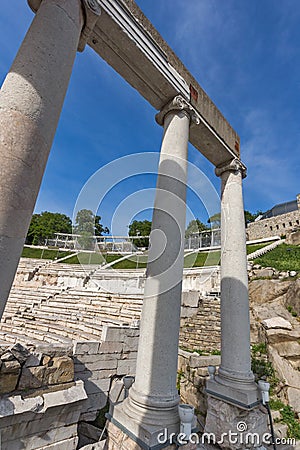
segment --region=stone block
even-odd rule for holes
[[[198,314],[198,309],[197,308],[187,307],[181,307],[181,318],[190,318]]]
[[[117,360],[115,357],[115,359],[104,361],[95,362],[91,363],[86,363],[85,366],[88,370],[93,371],[91,372],[102,370],[116,370],[117,368]]]
[[[206,368],[210,365],[216,366],[220,365],[221,359],[220,355],[203,356],[193,354],[193,355],[190,356],[190,362],[189,364],[191,368],[198,368],[202,367]]]
[[[279,437],[281,439],[286,438],[287,436],[288,429],[288,425],[284,423],[275,423],[274,426],[275,435]]]
[[[18,385],[18,389],[22,390],[29,389],[33,389],[42,387],[44,384],[44,379],[46,368],[45,366],[39,366],[35,367],[23,368],[20,379]]]
[[[204,433],[213,433],[218,443],[222,449],[231,450],[245,450],[245,435],[248,433],[258,433],[259,437],[265,433],[269,432],[268,423],[268,415],[262,412],[259,408],[255,408],[249,411],[237,407],[211,397],[208,397],[208,408]],[[237,443],[234,443],[229,440],[229,432],[241,434],[244,439],[237,439]],[[220,439],[222,435],[224,439]],[[240,424],[244,427],[242,429]]]
[[[124,399],[124,392],[122,395],[122,393],[124,389],[124,385],[122,381],[117,379],[115,380],[113,380],[111,388],[109,392],[109,400],[113,403],[115,403]]]
[[[125,341],[123,345],[123,351],[126,352],[137,352],[139,340],[139,337],[128,337]]]
[[[135,360],[137,359],[137,351],[130,351],[128,352],[123,352],[123,353],[119,359],[126,360],[126,359]]]
[[[51,342],[51,344],[41,343],[42,344],[37,344],[35,349],[36,353],[41,353],[45,355],[47,355],[51,357],[60,356],[70,356],[70,358],[73,354],[73,345],[71,342],[70,344],[62,343]]]
[[[88,370],[85,370],[81,372],[77,372],[74,374],[75,380],[85,380],[83,381],[90,379],[93,375],[93,373],[92,372]]]
[[[25,362],[30,355],[30,352],[23,346],[19,343],[16,343],[12,348],[11,346],[10,351],[13,355],[20,363],[21,364],[25,363]]]
[[[84,388],[84,383],[79,379],[74,385],[65,389],[53,392],[48,392],[43,394],[44,402],[44,410],[55,407],[55,406],[66,405],[74,404],[78,402],[84,401],[88,398]]]
[[[94,355],[90,355],[86,354],[87,355],[79,355],[78,358],[74,358],[75,363],[80,363],[84,364],[89,363],[100,362],[106,360],[120,359],[121,357],[121,352],[119,353],[99,353]]]
[[[74,363],[72,359],[66,356],[60,357],[54,357],[52,361],[53,365],[47,370],[51,370],[48,377],[48,382],[51,386],[51,384],[58,384],[70,382],[74,380]]]
[[[7,352],[6,352],[2,355],[0,359],[4,362],[5,361],[11,361],[15,359],[14,355],[9,351]]]
[[[187,307],[197,308],[199,303],[200,293],[197,291],[183,291],[182,294],[182,306]]]
[[[289,342],[285,341],[283,342],[279,342],[276,344],[274,344],[274,346],[278,352],[281,357],[291,358],[295,358],[300,357],[300,343],[296,341],[293,341]]]
[[[19,377],[19,373],[0,373],[0,394],[4,394],[9,393],[15,390],[16,389]]]
[[[124,360],[120,360],[118,361],[117,370],[117,375],[135,375],[136,369],[136,359],[132,360],[128,359]]]
[[[104,379],[106,378],[102,379],[90,379],[85,381],[84,386],[86,391],[88,395],[90,394],[94,394],[99,393],[99,391],[106,393],[108,393],[108,392],[110,388],[111,380],[110,378]]]
[[[103,392],[99,392],[97,393],[88,395],[88,399],[83,409],[84,412],[97,411],[102,410],[100,409],[104,408],[107,403],[108,398],[108,394]]]
[[[262,268],[254,271],[254,275],[257,277],[263,277],[261,278],[268,277],[272,277],[274,270],[270,268]]]
[[[81,342],[75,342],[74,345],[74,355],[83,355],[88,354],[90,355],[99,353],[98,352],[98,351],[100,343],[99,341],[85,341]]]
[[[92,378],[95,379],[100,379],[109,378],[116,375],[116,370],[114,369],[110,369],[112,370],[100,370],[93,372]]]
[[[283,329],[292,330],[292,326],[290,322],[283,318],[279,316],[268,319],[266,319],[262,321],[262,325],[267,329]]]
[[[99,353],[109,353],[107,354],[116,353],[121,353],[123,349],[123,343],[119,342],[102,342],[99,347]],[[124,337],[122,342],[124,341],[125,337]]]
[[[42,357],[42,354],[31,353],[25,362],[24,367],[35,367],[40,365]]]
[[[267,329],[266,332],[269,344],[276,344],[280,342],[287,342],[291,343],[291,341],[296,341],[294,340],[300,339],[300,333],[297,331],[292,331],[285,329]]]
[[[269,352],[271,361],[277,373],[279,378],[285,382],[289,386],[298,389],[300,385],[300,372],[294,369],[292,365],[284,358],[280,357],[276,349],[269,346]]]
[[[289,405],[293,408],[296,413],[299,414],[300,412],[300,387],[299,385],[299,389],[292,387],[288,387],[287,390],[287,397]]]
[[[24,438],[23,442],[26,444],[26,448],[33,449],[37,449],[48,448],[48,445],[64,442],[67,440],[73,439],[77,437],[77,423],[69,425],[63,426],[58,426],[54,420],[52,427],[48,430],[41,433],[37,430],[30,430],[35,431],[33,436],[29,436]]]
[[[77,436],[62,441],[47,445],[38,449],[39,450],[73,450],[77,448],[78,441],[78,437]]]
[[[78,427],[78,432],[80,436],[80,441],[82,444],[83,438],[86,443],[93,443],[98,442],[101,436],[102,430],[96,427],[91,424],[84,422],[79,422]]]
[[[101,338],[102,343],[107,342],[124,342],[125,336],[126,336],[124,332],[123,328],[117,327],[108,326],[104,326],[103,329],[102,333]]]
[[[1,369],[1,373],[6,374],[6,373],[15,374],[19,374],[19,372],[21,367],[20,363],[16,360],[9,360],[11,361],[6,361],[2,362]]]

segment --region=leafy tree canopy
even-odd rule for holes
[[[33,245],[44,245],[46,238],[54,238],[55,233],[72,233],[72,224],[71,220],[67,215],[59,213],[54,213],[46,211],[39,214],[34,214],[31,221],[26,239],[26,244]]]
[[[221,226],[221,213],[216,213],[207,220],[208,223],[211,224],[211,228],[220,228]]]
[[[103,232],[105,234],[109,233],[109,229],[101,224],[101,216],[97,215],[94,215],[92,211],[87,209],[83,209],[77,212],[74,229],[75,233],[80,234],[88,234],[92,236],[102,236]]]
[[[213,229],[214,228],[220,228],[221,224],[221,213],[216,213],[208,219],[208,223],[210,223]],[[257,213],[252,213],[247,210],[245,210],[244,213],[245,219],[245,223],[246,225],[251,222],[255,222],[253,221],[263,212],[259,211],[255,212]]]
[[[148,236],[150,235],[152,222],[147,220],[141,221],[134,220],[129,226],[129,230],[128,232],[129,236]],[[149,239],[147,238],[141,239],[135,239],[133,243],[138,247],[148,247],[149,245]]]
[[[93,214],[91,210],[83,209],[77,212],[75,221],[74,232],[80,235],[78,241],[82,249],[90,250],[94,249],[95,243],[94,236],[102,236],[103,233],[109,233],[109,229],[101,224],[101,217]]]
[[[189,223],[185,232],[185,236],[186,238],[190,237],[193,233],[198,233],[202,231],[204,231],[208,229],[208,227],[197,218],[189,222]]]
[[[246,210],[244,211],[245,217],[245,221],[246,225],[251,222],[254,222],[257,217],[262,214],[263,214],[262,211],[257,211],[256,213],[252,213]]]

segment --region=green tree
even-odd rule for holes
[[[72,233],[72,224],[71,220],[67,215],[59,213],[54,213],[46,211],[41,213],[33,215],[31,221],[26,239],[26,244],[33,245],[43,245],[46,239],[54,238],[55,233]]]
[[[94,213],[91,210],[83,209],[77,213],[75,221],[74,232],[82,236],[79,239],[79,243],[81,247],[88,250],[94,248],[94,236],[102,236],[102,233],[109,234],[109,229],[101,224],[101,216],[92,214]]]
[[[221,224],[221,215],[222,214],[218,213],[216,214],[215,214],[208,219],[208,223],[210,223],[213,229],[214,228],[220,228]],[[246,225],[251,222],[255,222],[253,221],[263,212],[259,211],[255,212],[257,213],[252,213],[247,210],[244,211],[245,223]]]
[[[256,213],[252,213],[246,210],[244,212],[245,216],[245,220],[246,226],[249,223],[254,222],[257,217],[262,214],[263,214],[262,211],[257,211]]]
[[[134,220],[129,226],[129,230],[128,232],[129,236],[148,236],[150,235],[152,222],[147,220],[141,221]],[[141,239],[136,239],[132,242],[138,247],[148,247],[149,245],[149,238],[143,238]]]
[[[221,227],[221,213],[216,213],[207,220],[207,222],[212,226],[210,227],[215,229]]]
[[[208,229],[208,227],[197,218],[189,222],[189,223],[185,232],[185,236],[186,238],[190,237],[193,233],[198,233],[202,231],[204,231]]]

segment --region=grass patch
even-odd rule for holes
[[[252,370],[255,376],[256,381],[263,379],[270,383],[270,393],[274,392],[274,390],[278,384],[279,380],[276,375],[275,369],[273,367],[272,363],[269,361],[267,347],[265,343],[259,343],[251,346],[251,364]]]
[[[184,261],[184,266],[185,268],[196,267],[211,266],[218,265],[220,264],[220,255],[221,255],[220,251],[214,251],[210,252],[201,252],[192,254],[185,256]]]
[[[270,244],[270,242],[266,242],[268,243],[256,244],[247,245],[247,254],[250,254],[260,249],[265,247]]]
[[[22,257],[26,258],[43,259],[53,260],[62,258],[66,256],[72,256],[62,263],[67,264],[100,265],[104,263],[109,263],[117,260],[124,256],[120,254],[111,254],[90,252],[90,253],[85,252],[78,255],[74,255],[74,252],[66,251],[59,251],[56,249],[44,249],[24,247]],[[188,255],[184,258],[184,268],[197,267],[214,266],[220,264],[221,251],[212,251],[210,252],[201,252]],[[133,255],[128,258],[121,261],[111,267],[115,269],[131,269],[146,268],[147,264],[147,253],[140,255]],[[251,253],[264,246],[267,244],[259,244],[257,245],[251,245],[247,246],[247,254]]]
[[[272,267],[278,270],[283,271],[293,270],[296,271],[300,271],[300,247],[293,245],[282,244],[277,247],[271,251],[264,255],[254,260],[254,264],[259,264],[264,267]]]
[[[21,257],[27,258],[40,259],[46,259],[53,260],[62,258],[69,255],[72,255],[73,252],[65,251],[67,252],[61,251],[56,250],[58,249],[44,249],[36,248],[24,247],[23,250]]]

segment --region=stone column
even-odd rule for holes
[[[169,432],[179,430],[178,402],[179,398],[176,385],[182,285],[186,205],[187,158],[191,110],[189,104],[179,95],[157,116],[158,123],[163,124],[164,128],[158,174],[157,188],[152,221],[151,242],[148,258],[147,273],[140,329],[140,334],[135,382],[129,393],[129,398],[120,406],[114,409],[113,419],[132,434],[140,439],[149,446],[158,444],[157,435],[162,429],[167,428]]]
[[[47,160],[54,136],[68,85],[77,49],[80,42],[81,32],[87,28],[86,24],[88,16],[85,12],[85,24],[81,0],[43,0],[21,46],[10,70],[3,84],[0,95],[0,181],[1,185],[0,208],[0,318],[3,312],[15,274],[29,225]],[[30,0],[31,7],[37,10],[40,0]],[[92,14],[97,15],[96,8]],[[84,2],[86,9],[88,3]]]
[[[237,405],[248,410],[257,405],[257,387],[254,381],[254,376],[251,369],[249,304],[245,224],[242,189],[242,178],[245,174],[245,168],[238,159],[216,169],[216,174],[221,177],[222,182],[221,197],[221,341],[221,365],[215,380],[209,380],[207,384],[207,392],[211,395]]]

